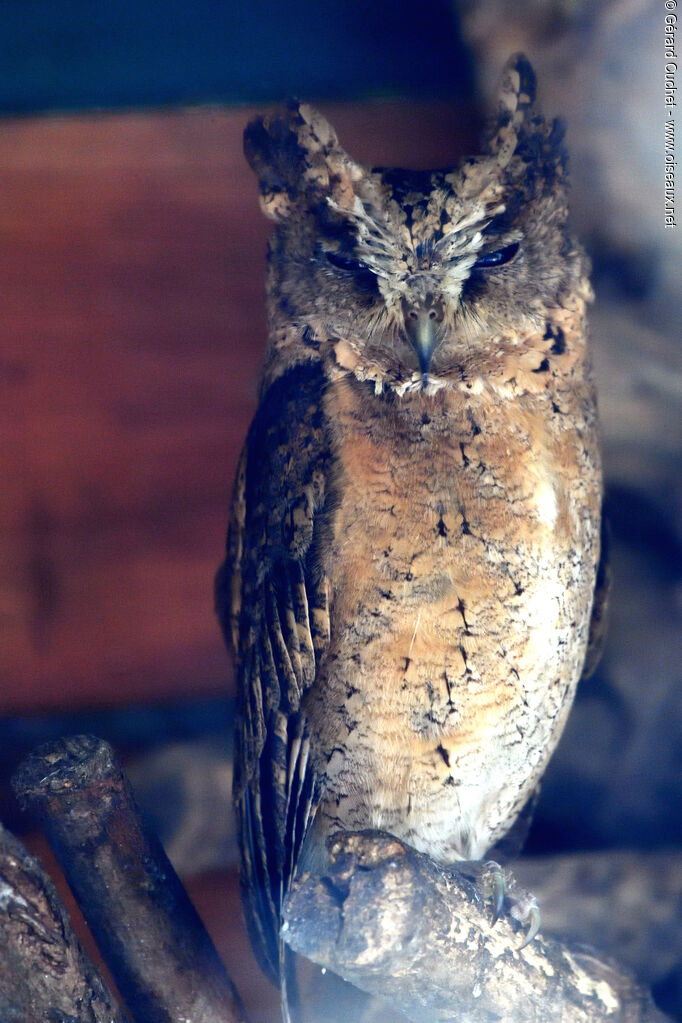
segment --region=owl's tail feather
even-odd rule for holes
[[[295,875],[302,846],[314,820],[318,804],[317,785],[309,765],[310,743],[306,728],[304,723],[291,744],[287,784],[285,860],[280,889],[280,911],[284,907],[290,884]],[[279,935],[279,969],[281,1008],[283,1023],[295,1023],[301,1012],[300,994],[296,968],[296,956]]]
[[[280,998],[282,1019],[283,1023],[294,1023],[300,1015],[300,998],[295,966],[295,954],[280,941]]]

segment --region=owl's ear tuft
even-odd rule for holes
[[[266,215],[277,221],[285,220],[298,204],[313,205],[330,199],[341,208],[350,208],[354,200],[353,182],[362,176],[363,170],[352,161],[339,145],[336,134],[325,118],[310,106],[292,101],[285,110],[257,118],[248,125],[244,134],[244,150],[246,158],[259,179],[262,208]]]
[[[500,169],[506,169],[514,177],[526,177],[528,184],[540,178],[548,183],[554,183],[558,174],[563,175],[565,167],[565,152],[563,146],[564,127],[559,121],[546,122],[536,105],[536,76],[531,64],[523,54],[516,54],[507,63],[500,80],[497,111],[489,132],[487,151],[494,158]]]

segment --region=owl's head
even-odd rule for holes
[[[256,119],[245,130],[245,153],[260,182],[262,208],[278,225],[271,241],[269,291],[273,346],[287,349],[286,362],[308,357],[331,359],[339,369],[374,382],[377,393],[387,387],[399,394],[448,386],[490,372],[517,347],[537,339],[538,365],[545,358],[548,313],[584,283],[584,259],[567,232],[566,173],[561,126],[545,121],[535,106],[535,76],[527,59],[520,54],[509,61],[501,80],[498,106],[482,155],[467,159],[454,169],[420,172],[362,166],[347,156],[329,123],[308,105],[293,104],[284,111]]]

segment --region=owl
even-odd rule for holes
[[[361,166],[345,153],[324,117],[302,103],[252,121],[245,131],[245,154],[259,180],[262,210],[277,223],[269,244],[267,291],[270,330],[258,408],[243,450],[235,484],[225,562],[217,578],[217,610],[237,663],[238,707],[234,793],[241,836],[242,882],[249,931],[261,963],[274,980],[281,969],[281,903],[297,870],[324,870],[327,838],[339,830],[381,829],[444,864],[481,860],[508,834],[532,798],[562,731],[587,657],[594,658],[603,604],[595,595],[599,563],[602,485],[595,394],[586,347],[586,305],[591,297],[586,257],[568,233],[566,163],[560,126],[538,113],[532,66],[519,54],[503,71],[497,111],[480,154],[451,169],[422,172]]]

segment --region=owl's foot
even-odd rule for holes
[[[492,927],[496,924],[502,914],[505,898],[509,903],[512,917],[528,927],[523,941],[518,947],[518,951],[527,946],[539,932],[541,924],[541,916],[537,899],[529,892],[519,886],[511,871],[505,870],[495,861],[489,860],[480,865],[476,876],[477,884],[484,897],[492,899],[493,907]]]

